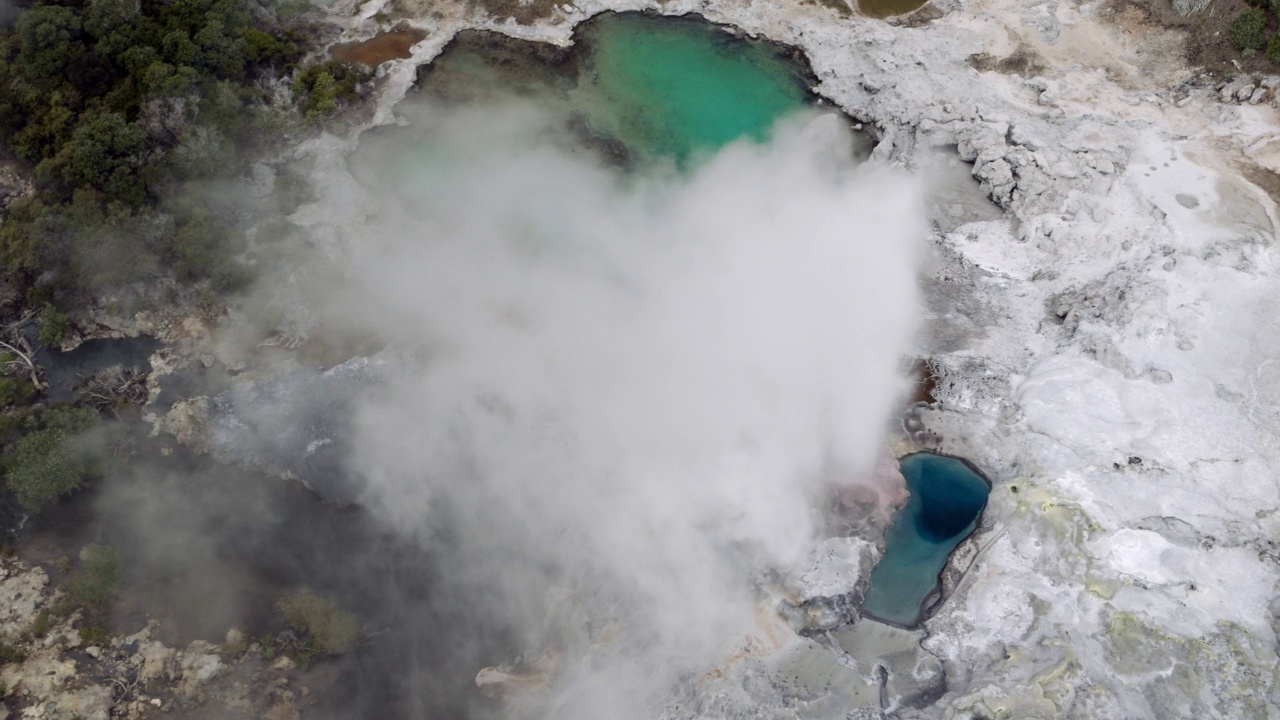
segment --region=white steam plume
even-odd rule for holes
[[[0,29],[6,28],[15,21],[19,13],[15,0],[0,0]]]
[[[905,386],[898,368],[917,327],[916,261],[925,226],[918,185],[883,168],[856,167],[843,155],[850,138],[833,115],[782,126],[771,144],[735,143],[687,174],[624,180],[618,172],[546,142],[528,108],[425,112],[432,150],[375,167],[381,207],[361,229],[350,260],[352,288],[341,296],[354,321],[411,342],[417,359],[399,380],[360,401],[350,469],[368,483],[363,501],[400,528],[449,549],[459,594],[499,607],[534,642],[558,650],[550,716],[592,718],[637,716],[651,695],[683,673],[705,672],[755,628],[752,568],[790,568],[813,547],[813,495],[832,478],[850,483],[873,464],[888,416]],[[546,623],[547,591],[561,585],[592,627],[576,631]]]

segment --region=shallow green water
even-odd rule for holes
[[[937,587],[939,575],[952,551],[973,532],[990,492],[989,484],[965,462],[956,458],[928,453],[915,453],[901,459],[900,464],[910,496],[906,505],[896,513],[886,535],[885,553],[871,573],[870,584],[862,609],[864,615],[908,627],[920,622],[926,601]]]
[[[779,120],[812,106],[805,67],[770,44],[735,36],[704,20],[623,13],[602,15],[580,26],[573,49],[563,51],[481,33],[460,36],[423,74],[418,85],[426,95],[457,105],[499,101],[513,96],[542,107],[597,145],[617,144],[631,160],[672,159],[681,167],[700,154],[708,154],[742,137],[764,142]]]
[[[631,14],[605,16],[582,35],[589,49],[586,78],[581,87],[592,110],[589,119],[593,127],[644,153],[669,156],[683,162],[699,151],[712,151],[744,136],[762,142],[780,119],[809,105],[806,89],[796,67],[767,44],[737,38],[705,22]]]
[[[858,8],[863,14],[876,18],[886,18],[910,13],[924,6],[929,0],[858,0]]]

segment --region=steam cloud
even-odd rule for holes
[[[916,183],[882,168],[855,165],[844,150],[851,141],[835,116],[810,116],[782,126],[770,144],[735,143],[689,172],[622,173],[562,144],[536,110],[514,105],[470,110],[411,107],[424,145],[414,148],[398,134],[389,151],[362,150],[352,162],[373,209],[352,226],[345,288],[325,287],[326,322],[394,338],[395,380],[359,399],[348,471],[365,482],[362,503],[443,555],[453,593],[507,617],[530,649],[522,672],[548,675],[551,684],[535,713],[558,718],[641,717],[672,681],[709,670],[758,632],[759,570],[795,568],[815,541],[814,495],[831,482],[853,483],[873,465],[887,420],[905,385],[898,366],[917,329],[916,263],[925,215]],[[336,195],[320,199],[310,211],[356,202]]]
[[[0,29],[9,27],[13,24],[18,15],[18,8],[15,0],[0,0]]]

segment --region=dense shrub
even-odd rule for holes
[[[32,625],[31,634],[35,637],[42,638],[48,634],[52,623],[52,617],[49,609],[44,609],[39,612]]]
[[[1265,12],[1258,8],[1248,8],[1240,13],[1231,24],[1229,31],[1229,39],[1233,46],[1242,52],[1262,50],[1267,44],[1267,35],[1266,31],[1267,19]]]
[[[1280,32],[1269,41],[1266,50],[1266,54],[1269,60],[1280,65]]]
[[[30,433],[43,430],[54,429],[70,434],[75,434],[90,428],[98,420],[98,414],[91,409],[74,407],[64,404],[32,407],[20,412],[0,414],[0,445],[11,445]]]
[[[46,305],[38,317],[38,339],[40,343],[49,346],[57,347],[65,340],[71,329],[71,323],[69,317],[51,305]]]
[[[37,197],[14,203],[0,229],[0,269],[28,288],[37,276],[52,270],[53,277],[40,279],[48,300],[65,308],[86,291],[144,280],[167,269],[186,282],[212,281],[221,290],[242,283],[241,270],[230,259],[240,248],[238,218],[190,213],[196,202],[159,209],[158,201],[182,194],[182,188],[212,179],[239,177],[251,158],[274,143],[290,118],[323,116],[354,97],[356,85],[371,73],[343,63],[324,63],[300,70],[296,65],[308,50],[310,30],[299,16],[308,3],[270,0],[35,0],[7,32],[0,26],[0,143],[34,168]],[[272,86],[297,74],[299,108],[284,105]]]
[[[22,405],[32,400],[36,393],[35,385],[25,376],[0,376],[0,409],[6,408],[17,405]],[[9,354],[0,355],[0,364],[7,363],[13,357]]]
[[[0,643],[0,665],[11,663],[22,663],[26,658],[26,651],[17,645],[8,643]],[[3,697],[3,693],[0,693],[0,697]]]
[[[307,120],[314,122],[334,112],[342,104],[356,99],[358,85],[372,77],[372,72],[367,66],[336,59],[327,62],[310,66],[299,73],[294,83],[294,91],[302,99],[301,108]]]
[[[82,564],[68,579],[66,588],[73,600],[89,608],[100,612],[105,611],[120,592],[123,581],[123,564],[118,551],[109,546],[99,545],[89,545],[81,551]]]
[[[74,450],[66,433],[60,430],[50,429],[32,433],[18,442],[6,469],[5,484],[23,506],[32,511],[38,511],[50,503],[76,490],[81,484],[85,466]]]
[[[97,645],[102,644],[108,639],[109,635],[104,627],[98,626],[87,626],[79,629],[78,633],[82,641],[86,645]]]
[[[29,510],[37,511],[78,488],[87,474],[93,469],[93,464],[81,445],[75,439],[77,435],[93,425],[99,416],[91,410],[59,406],[26,409],[0,415],[0,442],[12,444],[3,457],[4,486]]]
[[[307,645],[324,654],[339,654],[350,650],[360,638],[360,623],[354,615],[342,609],[333,601],[315,594],[309,590],[301,590],[289,594],[279,601],[278,606],[290,626],[296,631],[303,634]]]

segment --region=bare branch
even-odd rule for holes
[[[140,405],[145,403],[148,395],[145,383],[146,375],[120,365],[114,365],[88,376],[82,377],[76,388],[79,398],[83,401],[99,410],[107,410],[126,404]]]
[[[43,391],[46,387],[39,377],[39,368],[28,354],[17,347],[0,339],[0,347],[9,350],[22,360],[33,384],[37,390]]]

